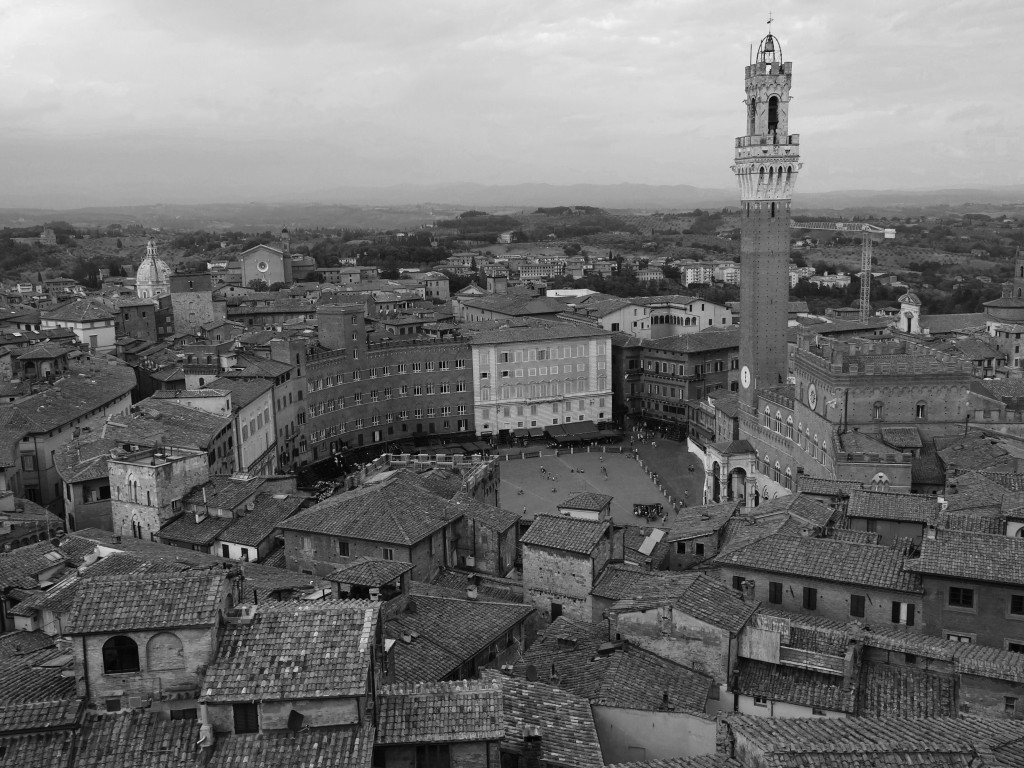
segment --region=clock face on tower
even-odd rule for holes
[[[743,366],[741,370],[741,383],[744,389],[749,388],[751,381],[751,377],[750,370],[748,366]]]
[[[815,384],[810,384],[807,391],[808,401],[809,406],[812,410],[816,409],[817,399],[817,392]]]

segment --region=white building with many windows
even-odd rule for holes
[[[611,418],[611,334],[598,328],[567,323],[546,323],[534,322],[477,333],[470,342],[472,353],[475,427],[479,435],[495,434],[500,431],[563,424],[579,421],[599,422]]]

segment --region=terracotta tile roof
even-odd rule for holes
[[[610,504],[613,499],[613,496],[589,492],[580,492],[572,495],[557,505],[561,508],[568,508],[592,511],[601,511]]]
[[[521,513],[514,512],[479,501],[467,493],[461,491],[451,499],[456,505],[465,518],[472,520],[497,532],[503,532],[517,524],[522,517]]]
[[[379,716],[375,743],[382,745],[463,742],[498,741],[504,736],[504,720],[501,689],[494,681],[463,681],[383,685],[377,696]]]
[[[114,321],[114,316],[103,304],[91,299],[81,299],[61,305],[55,309],[42,312],[41,319],[77,323],[95,321]]]
[[[524,603],[522,582],[483,579],[470,575],[463,571],[442,568],[432,582],[428,585],[415,581],[410,583],[412,592],[438,596],[465,597],[469,577],[477,582],[478,600],[487,600],[506,603]],[[444,591],[421,591],[426,586],[432,590],[439,588]]]
[[[585,555],[589,555],[610,529],[607,521],[592,521],[554,515],[541,514],[536,517],[530,527],[521,539],[521,544],[562,550]]]
[[[921,544],[921,554],[919,558],[907,561],[907,570],[922,574],[977,581],[1024,586],[1024,539],[1001,535],[938,531],[934,539],[925,538]]]
[[[666,561],[670,550],[670,545],[664,540],[665,532],[663,528],[650,526],[632,525],[622,525],[622,531],[625,563],[643,565],[649,560],[652,568],[660,569]]]
[[[122,364],[91,364],[83,366],[75,365],[71,367],[71,374],[58,380],[38,393],[18,402],[0,406],[0,425],[22,427],[26,433],[49,432],[131,392],[136,382],[134,369]]]
[[[998,473],[1017,472],[1017,461],[999,443],[999,439],[972,430],[967,436],[935,437],[935,443],[937,452],[943,464],[947,469],[966,470],[987,470]]]
[[[78,753],[74,768],[124,768],[128,766],[144,766],[148,768],[180,768],[193,765],[199,754],[199,723],[195,720],[171,720],[161,718],[158,714],[140,710],[113,714],[89,715],[83,724],[78,742]]]
[[[884,455],[891,452],[890,447],[886,445],[873,435],[857,431],[849,431],[840,435],[839,439],[842,451],[852,453],[863,453]]]
[[[704,352],[708,351],[738,347],[740,338],[738,328],[732,328],[721,330],[717,328],[699,332],[667,337],[660,339],[646,339],[642,341],[642,347],[647,348],[688,353]]]
[[[605,567],[591,590],[592,596],[612,600],[618,600],[670,593],[674,594],[685,590],[698,576],[697,572],[687,573],[679,573],[666,571],[648,570],[638,565],[613,563]]]
[[[503,638],[508,630],[526,621],[535,609],[525,604],[475,600],[462,597],[442,597],[417,594],[409,598],[412,608],[387,617],[385,624],[385,635],[389,638],[399,640],[394,649],[396,682],[436,681],[442,679],[496,641]],[[412,643],[405,643],[402,635],[412,632],[418,633]]]
[[[226,578],[221,572],[195,572],[194,573],[115,576],[88,578],[81,584],[65,631],[69,634],[86,634],[184,627],[203,627],[216,625],[222,607]]]
[[[708,535],[719,531],[725,524],[727,520],[735,514],[739,507],[739,501],[701,506],[687,507],[682,509],[673,519],[665,540],[669,542],[673,542]]]
[[[181,542],[187,544],[209,547],[219,538],[221,533],[225,530],[234,522],[232,518],[213,516],[207,516],[197,523],[195,514],[186,513],[180,515],[160,528],[156,535],[158,539],[163,543]]]
[[[73,731],[65,730],[4,737],[0,737],[0,765],[4,768],[64,768],[75,753],[75,735]]]
[[[797,490],[803,493],[817,495],[848,497],[851,490],[864,487],[860,482],[856,481],[817,478],[804,475],[797,477]]]
[[[64,670],[73,668],[71,655],[55,648],[46,648],[30,653],[0,659],[0,733],[66,727],[77,721],[82,702],[77,693],[74,676],[64,676]]]
[[[907,449],[921,449],[923,445],[919,431],[916,427],[892,428],[883,428],[880,431],[882,440],[888,445],[898,450]]]
[[[122,445],[119,441],[101,438],[87,441],[74,440],[58,449],[54,455],[54,464],[61,479],[68,483],[75,483],[89,480],[107,478],[109,474],[108,465],[111,450]]]
[[[853,714],[855,709],[855,695],[853,686],[844,689],[844,677],[815,671],[741,658],[738,662],[737,684],[739,693],[749,696],[769,698],[774,701],[844,713]]]
[[[289,731],[270,731],[258,734],[228,735],[218,734],[212,756],[205,768],[282,768],[286,766],[307,766],[319,768],[368,768],[371,764],[374,741],[374,728],[368,721],[357,732],[349,727],[337,727],[305,729],[297,733]]]
[[[273,382],[265,379],[239,379],[222,377],[210,382],[205,386],[211,389],[232,392],[231,403],[233,411],[237,412],[257,399],[273,388]]]
[[[700,716],[704,714],[712,678],[628,643],[622,643],[602,650],[608,643],[606,628],[586,622],[573,621],[562,615],[542,631],[515,669],[516,676],[524,676],[531,665],[542,677],[575,694],[587,698],[593,704],[642,710],[656,711],[663,705],[663,693],[667,690],[670,707]]]
[[[992,750],[997,756],[1004,745],[1024,737],[1024,723],[1018,720],[970,717],[938,718],[769,718],[750,716],[729,716],[725,722],[734,735],[742,735],[752,747],[763,753],[764,765],[776,768],[815,766],[854,768],[874,766],[977,766],[978,750]]]
[[[858,691],[857,714],[873,717],[957,717],[957,684],[954,676],[938,674],[925,670],[881,664],[867,663],[862,670]]]
[[[611,764],[608,768],[742,768],[742,764],[730,758],[720,755],[700,755],[689,757],[680,757],[637,762]]]
[[[934,523],[939,509],[937,497],[917,494],[883,492],[864,490],[851,490],[846,516],[850,517],[926,523]]]
[[[754,602],[744,601],[738,593],[717,579],[704,574],[697,574],[695,578],[684,584],[661,586],[661,595],[654,589],[647,595],[626,598],[616,601],[609,610],[613,612],[628,612],[669,605],[687,615],[709,624],[733,633],[739,632],[747,623],[760,604]]]
[[[461,475],[457,472],[439,467],[433,467],[422,472],[416,473],[404,469],[402,473],[408,473],[413,481],[439,496],[446,499],[451,499],[462,490],[463,484]]]
[[[68,354],[71,350],[67,347],[56,342],[42,342],[40,343],[31,345],[28,350],[16,356],[17,360],[48,360],[57,358]]]
[[[257,493],[268,479],[262,476],[250,476],[243,474],[234,475],[213,475],[209,481],[192,489],[184,498],[183,503],[190,505],[204,505],[212,508],[235,509],[246,502]]]
[[[155,400],[151,398],[142,401],[134,406],[131,414],[118,416],[107,422],[101,435],[125,443],[152,446],[158,441],[167,446],[192,448],[206,451],[217,436],[231,423],[231,417],[218,415],[167,400]]]
[[[394,582],[414,567],[412,563],[365,558],[361,558],[336,569],[325,577],[328,581],[372,587],[377,587],[383,584]]]
[[[289,517],[299,509],[306,500],[306,496],[286,495],[280,499],[281,494],[273,494],[259,493],[255,499],[255,508],[251,511],[246,511],[244,515],[234,520],[228,528],[219,536],[220,540],[248,547],[257,547],[263,544],[279,526],[281,522]]]
[[[174,567],[181,570],[208,569],[212,566],[221,570],[240,568],[244,576],[242,583],[244,602],[252,602],[255,591],[260,602],[274,593],[300,593],[329,586],[324,582],[311,576],[260,563],[241,563],[210,554],[124,536],[120,542],[115,541],[113,533],[96,529],[82,529],[66,538],[75,538],[122,552],[128,552],[150,564],[149,569]]]
[[[365,695],[381,605],[367,601],[292,601],[277,603],[260,603],[250,625],[228,625],[223,635],[215,661],[209,667],[203,687],[203,702],[273,701],[349,697]]]
[[[984,471],[977,473],[1009,491],[1014,492],[1024,492],[1024,474],[1018,473],[1003,473]]]
[[[11,587],[30,589],[38,585],[36,576],[65,561],[65,555],[49,541],[44,541],[22,547],[6,552],[0,552],[0,589]]]
[[[22,656],[42,649],[54,647],[55,639],[39,630],[31,631],[18,630],[0,635],[0,660],[13,656]]]
[[[291,517],[280,526],[284,529],[411,546],[460,518],[459,508],[451,502],[434,495],[401,477],[393,477],[383,482],[331,497]]]
[[[469,341],[469,345],[493,345],[536,342],[578,338],[601,338],[609,336],[608,332],[596,327],[559,322],[526,321],[519,320],[503,325],[497,329],[472,332]],[[558,312],[565,309],[565,305],[557,302],[561,306],[539,307],[544,312]],[[480,299],[472,299],[473,304],[479,303]]]
[[[923,592],[919,576],[903,568],[903,558],[890,547],[855,544],[829,539],[773,535],[715,558],[718,565],[770,573],[784,574],[903,592],[918,593]]]
[[[502,690],[504,725],[503,750],[513,750],[521,752],[524,726],[539,726],[542,734],[541,749],[542,764],[564,768],[601,768],[604,763],[589,701],[559,688],[539,682],[530,682],[520,677],[508,677],[493,670],[482,670],[481,679],[498,683]]]

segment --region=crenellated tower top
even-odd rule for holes
[[[799,134],[789,134],[788,118],[793,63],[783,61],[781,43],[770,31],[760,42],[755,60],[745,68],[746,135],[736,139],[735,163],[732,168],[738,179],[741,197],[744,202],[765,201],[787,201],[791,199],[799,168]]]

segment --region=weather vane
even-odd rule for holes
[[[768,20],[767,18],[768,29],[768,33],[771,34],[771,32],[770,28],[773,21],[773,19],[771,11],[769,11]]]

